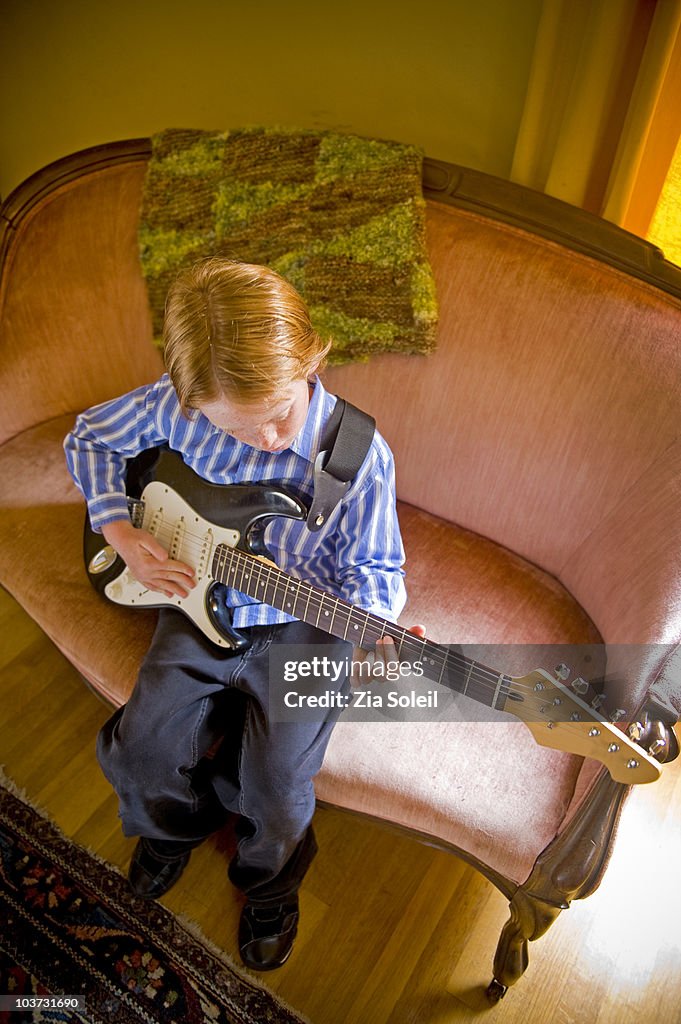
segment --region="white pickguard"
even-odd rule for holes
[[[153,481],[145,487],[142,497],[145,506],[143,527],[159,541],[173,559],[190,565],[195,571],[196,584],[186,598],[172,597],[145,588],[135,579],[127,568],[104,588],[105,595],[114,603],[134,607],[176,607],[189,617],[207,637],[220,646],[229,647],[228,643],[213,625],[206,609],[206,593],[213,580],[210,569],[216,545],[221,543],[233,548],[239,540],[239,531],[217,526],[197,514],[191,506],[172,489],[160,481]]]

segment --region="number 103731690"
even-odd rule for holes
[[[86,1010],[84,997],[77,995],[22,995],[0,994],[0,1011],[44,1010],[75,1010],[82,1011]]]

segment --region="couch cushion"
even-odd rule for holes
[[[489,644],[497,645],[596,644],[602,642],[599,633],[583,609],[556,579],[521,557],[491,541],[405,503],[398,503],[400,524],[407,558],[406,564],[408,603],[399,621],[407,626],[417,623],[426,624],[429,637],[440,643]]]
[[[0,547],[0,582],[11,592],[94,688],[115,705],[123,701],[132,688],[141,658],[149,645],[156,617],[155,613],[119,608],[100,598],[89,584],[83,566],[82,547],[84,504],[67,471],[62,447],[63,437],[72,428],[75,417],[71,415],[51,420],[17,436],[0,447],[0,475],[4,480],[0,516],[3,543]]]
[[[317,785],[320,799],[407,826],[456,847],[514,881],[523,880],[540,850],[553,838],[571,798],[582,759],[539,748],[523,725],[486,711],[484,722],[341,722],[335,732]],[[0,473],[4,482],[0,522],[4,542],[0,551],[0,579],[96,690],[115,705],[127,699],[154,627],[155,613],[117,608],[99,597],[89,585],[82,564],[83,502],[66,472],[61,441],[74,420],[70,415],[46,422],[0,446]],[[411,597],[403,622],[423,621],[435,641],[485,644],[597,642],[598,637],[585,614],[553,579],[499,546],[409,506],[400,507],[407,557],[407,582]]]
[[[340,722],[334,730],[316,786],[318,800],[417,831],[428,840],[450,846],[484,869],[520,885],[529,875],[538,855],[558,833],[573,794],[583,759],[537,746],[524,724],[499,720],[470,722]]]

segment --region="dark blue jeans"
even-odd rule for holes
[[[240,653],[217,647],[178,611],[164,608],[129,703],[115,712],[99,733],[97,751],[102,769],[118,795],[124,834],[160,840],[182,840],[192,847],[223,825],[231,812],[239,814],[239,843],[228,872],[231,880],[252,902],[264,905],[282,902],[296,892],[317,849],[311,824],[315,806],[313,779],[320,767],[339,710],[332,709],[324,721],[272,722],[268,706],[270,646],[274,643],[328,645],[328,657],[343,659],[351,655],[351,645],[301,622],[249,628],[250,648]],[[222,741],[212,759],[204,756]]]

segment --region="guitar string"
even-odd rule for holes
[[[520,683],[518,679],[491,669],[450,649],[442,653],[433,640],[418,637],[401,627],[385,622],[378,617],[350,605],[342,600],[317,589],[306,581],[289,577],[279,568],[221,542],[209,554],[212,562],[216,557],[225,563],[227,558],[237,563],[233,571],[250,569],[267,588],[274,586],[276,601],[276,591],[281,588],[285,595],[288,588],[298,590],[297,603],[302,588],[307,595],[306,612],[310,607],[320,615],[326,602],[335,603],[334,619],[340,607],[349,618],[353,613],[367,616],[361,639],[366,635],[370,622],[378,638],[387,635],[398,641],[400,656],[406,646],[411,654],[423,654],[426,648],[430,649],[429,664],[440,669],[440,678],[448,665],[467,678],[464,694],[472,682],[476,684],[476,692],[482,690],[494,694],[499,691],[507,695],[512,684],[514,694],[524,690],[524,708],[537,713],[541,722],[546,721],[547,697],[538,697],[532,685]],[[206,544],[206,536],[194,533],[185,527],[182,531],[178,551],[175,556],[179,561],[183,558],[185,549],[203,549]],[[174,525],[162,523],[154,533],[160,543],[169,539],[168,549],[172,549],[174,537],[177,531]],[[578,712],[592,716],[591,721],[611,725],[607,720],[597,716],[594,710],[587,705],[587,712],[578,705]],[[555,723],[581,734],[582,730],[570,719]],[[573,701],[570,692],[561,698]],[[238,590],[236,580],[233,585]]]

